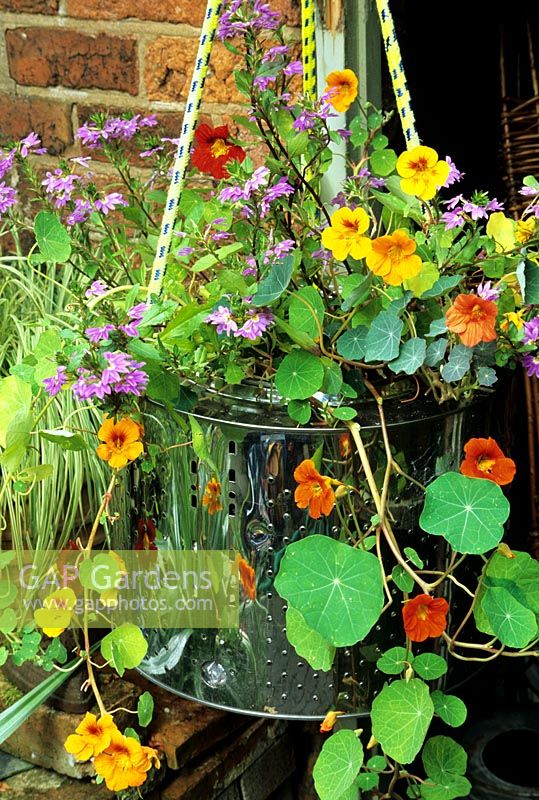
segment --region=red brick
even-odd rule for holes
[[[26,98],[0,94],[0,136],[4,139],[18,139],[27,135],[32,129],[40,135],[44,144],[53,155],[63,152],[67,146],[72,143],[71,116],[70,106],[56,100],[54,104],[49,101],[39,98]]]
[[[107,34],[87,35],[70,30],[35,27],[6,30],[6,38],[10,75],[18,83],[23,85],[52,86],[60,85],[72,88],[87,88],[114,89],[136,95],[138,90],[137,44],[133,38],[112,36]]]
[[[54,14],[58,11],[58,0],[0,0],[0,10],[18,13],[26,12],[27,13]]]
[[[198,37],[189,38],[160,36],[148,45],[145,58],[144,78],[148,97],[152,100],[178,101],[185,102],[189,88],[198,45]],[[217,41],[213,47],[211,59],[203,95],[205,103],[220,103],[243,102],[244,98],[236,89],[233,72],[238,59]]]

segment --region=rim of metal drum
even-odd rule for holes
[[[264,423],[242,419],[226,418],[226,414],[232,411],[246,415],[267,414],[273,411],[285,415],[282,409],[282,404],[273,404],[257,398],[245,398],[211,392],[208,397],[201,396],[198,405],[191,411],[176,409],[177,413],[207,422],[254,430],[269,431],[273,430],[283,433],[323,436],[347,432],[348,428],[344,426],[328,427],[320,427],[283,424],[271,417],[268,422]],[[393,399],[384,402],[388,427],[392,428],[405,426],[463,414],[468,410],[492,398],[493,394],[485,392],[460,404],[442,408],[431,401],[421,402],[422,414],[409,414],[414,410],[410,406],[396,405],[397,401]],[[353,420],[364,430],[375,430],[380,428],[375,401],[365,401],[366,408],[357,408],[359,416]],[[212,408],[205,414],[200,408],[206,399]],[[362,423],[361,412],[369,412],[370,419]],[[146,400],[150,404],[164,409],[164,404],[151,400]]]
[[[258,718],[262,717],[270,719],[286,719],[292,721],[311,721],[316,722],[325,720],[325,715],[298,715],[282,713],[274,714],[268,712],[246,709],[224,705],[200,698],[175,689],[145,671],[141,667],[137,667],[136,671],[149,681],[172,694],[194,702],[220,710]],[[371,712],[344,713],[340,717],[341,719],[352,718],[367,718]]]

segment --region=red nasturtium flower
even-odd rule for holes
[[[155,545],[156,531],[155,523],[150,519],[146,519],[140,518],[137,523],[137,540],[135,544],[135,550],[157,550],[157,546]]]
[[[306,459],[294,470],[294,478],[298,484],[294,497],[298,508],[308,508],[310,517],[317,520],[322,515],[326,516],[330,514],[335,504],[335,494],[331,486],[332,481],[329,477],[321,475],[316,469],[314,462],[310,459]]]
[[[230,176],[225,166],[229,161],[236,160],[241,163],[246,158],[246,152],[240,147],[229,142],[229,127],[225,125],[214,128],[206,124],[202,124],[197,127],[194,135],[195,139],[195,147],[191,156],[191,163],[204,173],[212,175],[215,179],[221,179]]]
[[[489,342],[496,339],[495,324],[498,310],[496,304],[492,301],[486,300],[474,294],[460,294],[446,313],[446,322],[448,330],[457,333],[460,337],[462,344],[468,347],[473,347],[480,342]]]
[[[212,477],[206,486],[202,501],[203,506],[207,506],[208,513],[212,515],[224,509],[220,501],[221,491],[221,483],[214,477]]]
[[[410,640],[416,642],[421,642],[429,638],[439,637],[445,631],[447,622],[446,617],[449,607],[448,602],[443,598],[434,598],[426,594],[421,594],[407,601],[402,610],[405,631]]]
[[[501,486],[511,483],[516,473],[516,466],[514,461],[506,456],[493,438],[471,438],[464,447],[465,458],[460,467],[460,472],[468,477],[489,479]]]
[[[254,568],[242,557],[238,555],[238,565],[240,580],[243,590],[248,600],[255,601],[256,599],[256,574]]]

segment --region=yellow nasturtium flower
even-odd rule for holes
[[[350,255],[355,259],[365,258],[371,250],[371,241],[368,237],[363,235],[368,229],[370,222],[368,215],[362,208],[351,209],[347,207],[343,207],[334,212],[331,217],[331,225],[322,231],[322,243],[325,248],[329,249],[337,260],[343,261]]]
[[[522,329],[524,324],[523,313],[524,315],[524,310],[522,309],[515,312],[508,312],[503,315],[503,319],[500,325],[501,330],[507,332],[509,329],[509,325],[512,323],[519,332]]]
[[[111,734],[118,731],[111,715],[105,714],[98,719],[94,714],[87,712],[85,717],[75,730],[75,733],[68,736],[64,744],[65,749],[79,761],[85,761],[100,754],[108,747],[111,741]]]
[[[433,198],[438,188],[444,185],[449,175],[450,165],[444,160],[439,160],[437,152],[432,148],[423,145],[419,145],[399,155],[396,168],[402,179],[400,183],[401,189],[408,194],[416,196],[423,200],[429,200]]]
[[[517,221],[516,226],[515,239],[516,237],[517,242],[524,244],[532,237],[535,231],[536,221],[534,217],[532,217],[525,220],[521,220]]]
[[[59,636],[69,625],[71,621],[77,598],[74,592],[71,588],[64,588],[55,591],[43,599],[43,606],[34,612],[34,619],[36,623],[42,629],[44,634],[53,638]]]

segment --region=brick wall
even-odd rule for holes
[[[170,134],[178,134],[206,0],[0,0],[0,136],[15,138],[34,130],[41,135],[45,144],[52,152],[62,153],[72,148],[74,131],[96,110],[106,109],[156,112]],[[231,115],[239,98],[233,79],[233,56],[220,43],[215,42],[205,89],[203,113],[215,122]],[[272,7],[282,12],[288,25],[295,28],[299,23],[299,0],[269,0]]]

